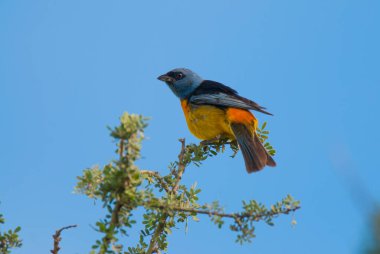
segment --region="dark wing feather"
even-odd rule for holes
[[[213,81],[209,80],[204,80],[200,85],[194,92],[193,95],[209,94],[218,93],[224,93],[234,95],[232,94],[237,94],[237,91],[229,87],[218,82]]]
[[[245,98],[238,95],[236,91],[229,87],[217,82],[206,80],[201,83],[201,84],[193,93],[189,99],[191,103],[199,105],[205,105],[203,104],[212,105],[223,107],[231,107],[244,109],[249,110],[255,110],[269,115],[273,115],[265,110],[265,108],[250,100]]]

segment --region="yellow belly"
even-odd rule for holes
[[[192,134],[198,138],[204,140],[210,140],[215,138],[219,136],[225,136],[230,138],[234,137],[227,118],[225,110],[212,106],[205,105],[199,106],[195,106],[189,105],[184,99],[181,103],[185,116],[188,127]]]

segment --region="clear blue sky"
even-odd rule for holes
[[[228,211],[239,210],[241,199],[255,199],[269,205],[289,193],[302,202],[302,210],[296,213],[297,227],[291,228],[291,216],[281,217],[273,228],[259,224],[254,244],[240,246],[234,243],[234,234],[227,229],[219,230],[203,217],[199,223],[190,223],[188,233],[179,228],[171,237],[169,253],[360,253],[368,237],[368,211],[360,200],[362,196],[350,194],[351,183],[361,183],[375,198],[380,199],[379,121],[380,101],[380,4],[379,0],[247,1],[176,1],[18,0],[0,0],[0,114],[1,118],[0,145],[0,211],[6,216],[9,226],[22,225],[23,248],[14,253],[47,253],[52,245],[51,235],[57,228],[76,223],[81,227],[64,233],[62,253],[87,253],[97,236],[91,227],[104,212],[90,200],[72,193],[77,177],[85,167],[106,163],[113,158],[114,145],[109,138],[106,126],[116,124],[123,111],[140,113],[151,117],[140,166],[166,172],[168,163],[176,158],[179,147],[178,138],[186,137],[188,141],[196,141],[187,129],[178,100],[164,84],[155,79],[158,75],[176,67],[189,67],[205,78],[222,82],[238,90],[240,94],[258,102],[274,113],[274,117],[257,114],[260,121],[268,121],[271,141],[278,151],[278,168],[269,168],[257,174],[247,175],[241,155],[232,160],[227,154],[209,160],[200,168],[190,167],[183,181],[190,184],[196,181],[203,190],[201,197],[204,201],[220,199]]]

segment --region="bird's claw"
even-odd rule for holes
[[[211,145],[217,143],[221,138],[221,137],[219,134],[218,136],[212,139],[208,140],[204,140],[200,142],[200,145],[205,146]]]

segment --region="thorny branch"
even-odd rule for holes
[[[58,230],[57,230],[53,236],[54,242],[54,247],[51,251],[52,254],[58,254],[58,253],[61,248],[59,246],[60,241],[62,240],[61,235],[62,231],[72,228],[74,228],[78,226],[76,225],[71,225],[62,228]]]

